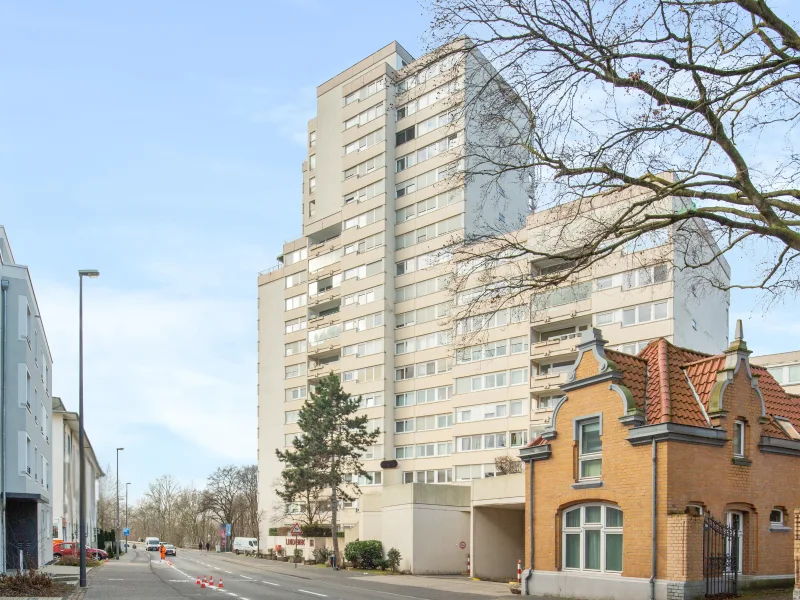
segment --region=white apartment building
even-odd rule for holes
[[[270,526],[291,523],[292,518],[276,519],[274,487],[282,469],[274,449],[288,447],[298,433],[297,414],[315,381],[332,371],[339,375],[347,392],[362,397],[362,409],[382,436],[363,458],[371,478],[359,482],[363,494],[380,494],[384,487],[411,483],[464,485],[495,474],[495,457],[515,454],[546,424],[564,378],[575,357],[581,330],[600,327],[610,346],[635,354],[650,340],[663,337],[676,344],[707,352],[721,352],[727,345],[729,294],[709,289],[700,294],[672,264],[683,264],[670,245],[631,251],[592,269],[590,274],[543,297],[512,306],[486,316],[461,319],[447,284],[454,268],[446,249],[455,235],[471,232],[488,209],[476,184],[458,177],[461,148],[473,133],[467,112],[458,111],[470,69],[486,68],[477,53],[463,61],[435,62],[419,70],[431,57],[415,60],[394,42],[317,87],[318,113],[308,126],[308,158],[303,164],[303,236],[284,245],[277,266],[258,274],[259,355],[258,430],[260,501]],[[490,208],[509,222],[527,218],[525,236],[531,239],[553,224],[553,212],[530,214],[526,189],[508,189],[506,205]],[[366,535],[356,502],[341,515],[347,536]],[[658,251],[665,263],[641,267],[643,255]],[[632,200],[632,192],[598,200],[602,206]],[[464,340],[478,328],[482,333],[469,348]],[[729,276],[728,264],[720,263],[723,278]]]
[[[53,493],[51,507],[53,519],[52,528],[52,538],[64,541],[79,541],[80,464],[78,439],[79,435],[79,413],[68,411],[59,397],[53,397],[52,402],[53,428]],[[88,532],[87,545],[94,546],[96,542],[97,526],[97,482],[104,474],[100,466],[88,436],[85,435],[86,501],[86,531]]]
[[[788,392],[792,394],[800,394],[800,350],[752,357],[750,362],[766,367],[778,383]]]

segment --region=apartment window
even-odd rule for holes
[[[420,96],[416,99],[397,108],[396,115],[396,120],[400,120],[428,107],[436,102],[449,96],[459,88],[457,80],[452,80],[446,84],[435,89]],[[404,87],[406,86],[405,80],[399,84],[398,93],[405,91]]]
[[[596,479],[601,477],[602,473],[602,450],[600,417],[593,417],[578,422],[576,426],[579,439],[579,479]]]
[[[396,133],[396,146],[399,146],[415,138],[416,127],[413,125]]]
[[[463,169],[463,161],[456,161],[447,165],[432,170],[395,185],[395,198],[400,198],[418,190],[426,188],[435,184],[446,180],[452,176],[457,172]]]
[[[314,193],[315,191],[316,183],[316,179],[317,178],[313,177],[309,179],[309,193]]]
[[[384,106],[382,101],[346,121],[344,125],[345,130],[358,126],[362,126],[368,123],[384,114]]]
[[[367,420],[366,425],[366,429],[368,433],[380,432],[383,431],[383,418],[372,418]]]
[[[395,399],[395,407],[401,407],[410,406],[414,404],[414,394],[411,392],[407,392],[409,393],[396,394]]]
[[[382,485],[382,471],[371,471],[366,473],[366,475],[359,475],[351,474],[346,480],[355,485],[360,486]]]
[[[395,433],[405,433],[414,431],[414,419],[406,419],[404,420],[399,420],[395,421]]]
[[[800,365],[788,365],[784,366],[770,367],[767,369],[777,382],[782,385],[787,384],[800,383]]]
[[[624,273],[622,284],[623,289],[627,290],[657,283],[662,283],[666,281],[668,276],[668,266],[664,264],[641,268]]]
[[[297,422],[299,417],[299,413],[298,409],[293,411],[285,411],[285,424],[292,424]]]
[[[301,272],[291,275],[285,277],[285,288],[287,289],[306,282],[307,280],[307,275],[305,271],[301,271]]]
[[[372,446],[367,447],[361,455],[362,460],[374,460],[383,458],[383,444],[377,444]]]
[[[453,450],[452,442],[440,442],[436,443],[420,444],[416,446],[416,458],[423,458],[439,456],[444,456],[452,454],[452,448]]]
[[[385,79],[382,77],[345,96],[344,101],[345,106],[357,101],[361,101],[375,94],[384,89],[385,85]]]
[[[309,147],[315,147],[316,143],[316,131],[314,131],[309,133]]]
[[[306,306],[307,302],[307,294],[302,294],[289,298],[285,299],[285,310],[287,311]]]
[[[464,481],[494,476],[496,471],[494,464],[484,464],[464,465],[456,466],[455,477],[457,481]]]
[[[414,446],[399,446],[395,448],[395,459],[399,460],[404,459],[410,459],[414,458]]]
[[[297,317],[296,319],[292,319],[286,322],[283,330],[287,333],[292,333],[296,331],[300,331],[308,326],[308,321],[306,317]]]
[[[385,206],[381,206],[346,220],[343,225],[344,230],[354,227],[361,228],[383,219],[385,214]]]
[[[344,154],[346,155],[355,152],[360,152],[365,150],[384,141],[385,139],[385,128],[382,127],[372,132],[355,141],[348,144],[344,147]]]
[[[328,340],[338,337],[341,333],[341,325],[337,324],[309,331],[308,336],[308,344],[313,347],[319,345]]]
[[[459,188],[454,190],[449,190],[411,205],[407,207],[396,210],[396,224],[400,224],[437,209],[446,207],[456,202],[463,200],[463,188]]]
[[[509,415],[512,417],[516,416],[520,416],[524,414],[524,400],[514,400],[509,403]]]
[[[306,375],[307,366],[305,362],[293,365],[285,366],[285,379],[289,379],[292,378]]]
[[[577,302],[590,298],[592,287],[590,282],[582,283],[555,289],[551,292],[535,295],[532,299],[532,308],[540,310]]]
[[[292,401],[301,399],[305,399],[307,396],[307,390],[306,386],[300,386],[295,388],[285,389],[285,401]]]
[[[613,276],[605,276],[596,279],[595,282],[596,289],[599,291],[609,289],[613,286]]]
[[[380,379],[383,377],[383,365],[376,365],[378,366],[369,367],[343,372],[343,382],[352,381],[358,383],[368,382]]]
[[[421,417],[417,417],[416,422],[416,430],[419,431],[434,430],[452,427],[453,420],[452,413],[444,413],[446,414],[432,415]]]
[[[590,504],[571,508],[563,513],[563,565],[566,570],[605,572],[622,572],[623,512],[614,506]]]
[[[514,448],[523,446],[528,443],[528,432],[524,430],[520,431],[510,432],[510,447]]]
[[[314,154],[309,157],[309,169],[313,171],[316,167],[316,155]]]
[[[449,483],[453,481],[453,476],[452,469],[440,469],[436,470],[432,470],[411,472],[403,472],[403,484],[416,483],[434,484],[445,483]]]
[[[285,447],[293,447],[293,443],[295,439],[300,440],[303,436],[302,432],[298,433],[285,434]]]
[[[361,188],[343,196],[343,204],[347,205],[354,202],[360,203],[385,193],[385,180],[382,179],[374,183]],[[345,223],[344,230],[355,225],[348,225],[353,219],[348,219]],[[380,207],[381,217],[379,218],[383,218],[383,214],[384,206]],[[359,222],[358,225],[360,227],[365,226]]]
[[[464,319],[459,320],[456,324],[456,334],[474,333],[486,329],[490,329],[498,327],[503,327],[511,323],[521,322],[527,320],[528,316],[527,307],[523,306],[507,308],[495,312],[472,316]]]
[[[307,258],[307,248],[303,248],[287,254],[283,256],[283,260],[285,267],[295,263]]]
[[[504,418],[508,416],[507,408],[505,402],[494,403],[479,405],[474,405],[467,407],[456,409],[456,422],[460,423],[500,418]],[[522,401],[513,401],[517,403]]]
[[[383,325],[383,312],[379,312],[344,322],[344,330],[348,331],[353,330],[358,331],[362,331],[381,326]]]
[[[354,253],[360,254],[371,250],[384,244],[384,232],[380,232],[380,233],[372,235],[344,247],[344,254],[346,255]]]
[[[463,215],[457,215],[450,218],[404,234],[396,236],[396,241],[395,245],[398,250],[412,246],[416,244],[421,243],[463,228]]]
[[[446,400],[451,398],[452,394],[452,386],[440,386],[440,387],[424,389],[416,391],[416,403],[419,404],[432,403]]]
[[[306,351],[306,340],[305,339],[290,343],[285,344],[285,356],[291,356],[296,354],[301,353]]]
[[[627,354],[636,355],[642,350],[649,344],[650,340],[644,340],[642,341],[629,343],[627,344],[623,344],[614,348],[619,351]]]
[[[553,409],[556,405],[564,396],[560,395],[553,395],[551,396],[542,396],[537,398],[537,410],[549,410]]]
[[[522,336],[510,339],[511,355],[515,354],[524,353],[529,350],[529,341],[528,336]]]
[[[354,177],[361,177],[383,166],[385,155],[382,153],[377,156],[371,158],[344,171],[343,176],[344,180]]]
[[[745,458],[745,422],[738,420],[734,421],[733,442],[733,452],[735,458]]]
[[[379,393],[374,393],[361,396],[361,401],[359,407],[361,409],[370,408],[384,405],[383,404],[383,394]]]
[[[667,318],[668,312],[667,305],[668,301],[664,300],[659,302],[644,304],[622,310],[622,322],[623,326],[633,325],[658,320],[662,320]]]
[[[342,356],[347,356],[354,355],[358,357],[370,355],[379,353],[383,351],[383,338],[346,346],[342,347]]]

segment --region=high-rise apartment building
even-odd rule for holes
[[[800,394],[800,350],[793,351],[768,355],[754,356],[751,358],[751,362],[768,368],[769,371],[778,383],[788,392],[792,394]]]
[[[294,520],[280,511],[273,491],[281,469],[274,449],[288,447],[298,433],[297,414],[315,382],[332,371],[341,377],[345,391],[360,397],[371,428],[382,431],[379,441],[364,454],[364,466],[370,477],[359,482],[363,493],[379,493],[383,487],[407,483],[456,484],[495,474],[495,457],[513,454],[547,423],[567,371],[574,361],[580,332],[592,326],[601,328],[610,345],[633,354],[655,337],[706,352],[719,352],[727,346],[728,293],[706,289],[702,295],[673,264],[682,264],[671,245],[659,246],[663,264],[637,260],[655,248],[641,248],[604,263],[576,281],[542,297],[522,301],[490,315],[459,318],[460,297],[453,300],[448,284],[455,265],[447,249],[455,236],[473,232],[493,216],[509,223],[528,220],[522,235],[530,239],[553,224],[554,213],[531,213],[525,185],[507,186],[502,205],[487,206],[478,181],[461,177],[464,144],[481,130],[470,123],[470,111],[459,110],[465,94],[492,68],[477,54],[414,58],[394,42],[317,87],[318,113],[308,126],[308,158],[303,164],[303,237],[285,244],[277,266],[259,274],[259,462],[260,502],[270,525]],[[346,506],[342,519],[345,528],[358,526],[357,506]],[[601,205],[632,201],[632,192],[598,200]],[[558,264],[533,265],[537,269],[558,269]],[[727,264],[716,265],[727,278]]]

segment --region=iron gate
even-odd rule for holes
[[[717,599],[734,597],[737,593],[739,562],[739,535],[738,528],[729,526],[724,523],[707,514],[704,518],[703,539],[703,574],[705,582],[705,597]]]

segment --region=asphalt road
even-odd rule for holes
[[[339,572],[317,567],[300,567],[295,570],[294,565],[221,554],[179,549],[178,556],[169,558],[171,565],[160,562],[157,553],[150,553],[152,560],[150,564],[152,572],[168,589],[164,595],[158,594],[152,597],[170,597],[249,600],[326,598],[334,600],[482,600],[488,598],[511,598],[507,586],[469,581],[462,578],[448,580],[443,578],[422,579],[398,576],[364,575],[353,571]],[[205,576],[214,578],[215,587],[202,588],[195,583],[198,576]],[[223,589],[217,587],[221,576]]]

